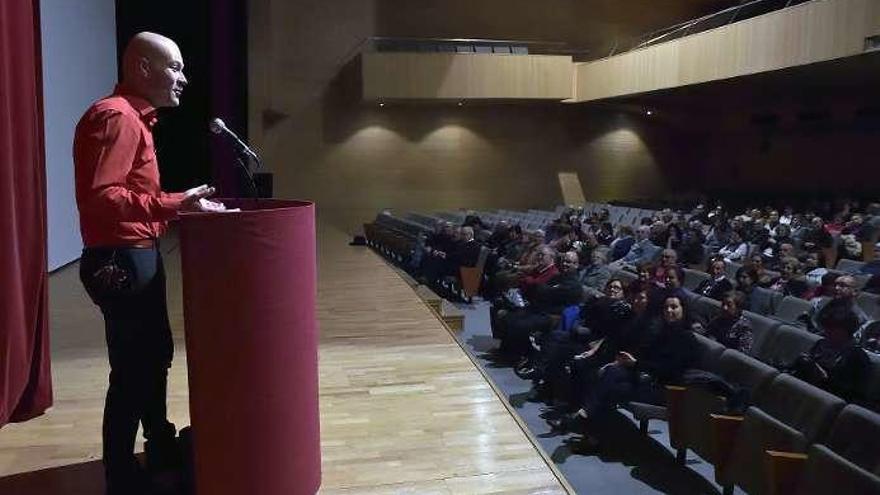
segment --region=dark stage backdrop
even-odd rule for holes
[[[189,82],[179,108],[160,110],[160,120],[155,132],[163,189],[173,191],[182,190],[203,183],[217,184],[222,196],[237,196],[240,190],[238,174],[229,145],[220,138],[209,134],[208,123],[213,117],[219,117],[242,138],[246,138],[247,92],[247,26],[245,0],[116,0],[119,60],[129,39],[140,31],[152,31],[172,38],[180,46],[185,64],[185,73]]]
[[[47,285],[47,226],[39,17],[37,0],[5,0],[0,3],[0,213],[0,337],[0,427],[9,422],[25,421],[41,414],[52,404],[51,376],[49,360]]]

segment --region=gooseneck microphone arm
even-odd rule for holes
[[[251,190],[254,199],[257,200],[259,196],[251,168],[247,162],[251,160],[256,164],[256,169],[260,168],[262,163],[258,155],[232,131],[226,127],[225,123],[219,118],[214,118],[209,124],[209,129],[213,134],[225,136],[233,145],[236,151],[236,161],[244,172]]]
[[[218,118],[214,118],[209,124],[209,128],[212,133],[224,136],[231,141],[238,152],[255,161],[258,170],[262,164],[262,163],[258,155],[243,141],[231,130],[227,127],[222,119]]]

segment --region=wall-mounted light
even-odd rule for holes
[[[457,106],[461,107],[462,105],[463,107],[464,103],[463,101],[459,101],[457,104]]]
[[[654,112],[652,111],[654,110],[648,109],[646,111],[646,115],[648,116],[652,116]]]
[[[379,107],[384,107],[385,105],[385,103],[383,102],[379,102]]]

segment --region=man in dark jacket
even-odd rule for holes
[[[543,333],[551,330],[566,307],[579,304],[583,301],[583,290],[577,277],[578,257],[575,252],[569,251],[558,256],[556,262],[559,272],[545,283],[529,286],[525,289],[524,297],[528,303],[525,308],[507,313],[502,318],[501,324],[505,330],[502,336],[502,349],[518,356],[526,356],[531,348],[529,337],[532,332]]]

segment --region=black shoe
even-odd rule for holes
[[[150,440],[144,443],[146,469],[151,474],[162,473],[168,471],[179,471],[182,466],[182,458],[179,446],[176,437],[169,437]]]
[[[149,478],[144,470],[133,456],[131,462],[128,466],[122,467],[116,467],[106,470],[105,477],[106,482],[105,487],[105,495],[145,495],[149,494],[150,481]]]
[[[584,418],[576,413],[572,414],[567,414],[555,419],[546,420],[552,429],[559,431],[582,432],[585,427],[585,418]]]

